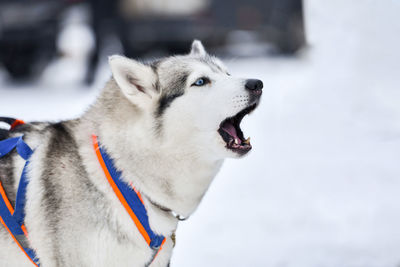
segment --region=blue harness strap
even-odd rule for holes
[[[27,175],[27,167],[33,151],[23,140],[23,136],[0,140],[0,158],[7,155],[15,149],[18,153],[26,162],[20,180],[14,209],[10,202],[0,181],[0,222],[2,223],[16,243],[35,266],[40,266],[39,260],[34,251],[29,247],[28,236],[24,225],[26,197],[26,188],[28,184]],[[110,176],[109,182],[115,185],[114,191],[118,191],[117,197],[126,204],[125,208],[136,219],[135,223],[148,244],[155,252],[151,263],[161,250],[166,240],[164,236],[155,234],[150,227],[148,215],[140,194],[136,189],[128,185],[121,177],[122,173],[115,168],[113,161],[103,148],[98,144],[96,136],[94,145],[101,165],[103,162],[105,174]]]
[[[124,199],[128,204],[130,208],[136,216],[147,233],[150,239],[149,246],[153,249],[158,250],[161,246],[165,238],[164,236],[158,235],[153,232],[149,224],[149,220],[146,209],[138,192],[132,187],[125,182],[121,177],[122,176],[121,172],[116,169],[113,161],[103,148],[100,145],[98,146],[101,156],[110,175],[112,179],[118,188],[122,195]]]
[[[12,138],[0,141],[0,158],[10,153],[15,149],[18,153],[26,162],[20,180],[16,198],[15,208],[12,207],[9,200],[6,195],[4,189],[0,183],[1,198],[0,199],[0,216],[1,222],[9,232],[13,239],[35,266],[40,266],[38,259],[34,251],[29,247],[29,243],[27,237],[27,233],[24,224],[26,196],[26,188],[28,183],[27,176],[27,167],[29,163],[29,159],[34,151],[23,141],[23,136]]]
[[[140,193],[136,189],[125,182],[122,178],[122,173],[118,170],[116,168],[111,158],[105,150],[101,146],[97,139],[97,136],[93,135],[93,143],[96,155],[108,181],[116,195],[133,221],[148,245],[154,251],[152,259],[147,266],[153,262],[162,249],[166,239],[164,236],[155,234],[150,227],[148,215]]]

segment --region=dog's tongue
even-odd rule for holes
[[[234,125],[228,122],[225,122],[222,126],[221,128],[236,140],[238,144],[241,144],[241,140],[237,135],[237,133],[235,127],[233,126]]]

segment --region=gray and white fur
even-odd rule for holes
[[[230,149],[217,131],[222,121],[236,114],[255,102],[245,86],[246,80],[230,76],[221,61],[207,54],[200,41],[194,41],[191,52],[187,55],[169,57],[145,64],[122,56],[113,56],[108,59],[113,75],[96,101],[83,116],[77,119],[55,123],[31,123],[19,126],[13,131],[0,130],[0,140],[10,137],[24,135],[24,140],[35,150],[29,166],[25,225],[28,231],[30,245],[36,252],[42,267],[69,266],[148,266],[154,253],[148,246],[110,187],[95,155],[91,139],[92,134],[97,135],[102,146],[106,149],[127,182],[131,183],[141,192],[153,231],[167,237],[164,247],[151,266],[168,266],[174,245],[171,236],[177,228],[178,220],[173,213],[188,217],[194,212],[226,157],[241,157]],[[24,161],[15,153],[0,160],[0,179],[13,205]],[[0,266],[33,266],[14,242],[4,228],[0,225]],[[207,77],[210,82],[202,86],[192,86],[199,77]]]

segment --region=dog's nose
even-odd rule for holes
[[[247,80],[246,81],[245,88],[251,91],[256,91],[254,92],[260,91],[263,87],[263,82],[261,80],[255,79],[249,79]]]

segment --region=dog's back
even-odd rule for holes
[[[34,218],[42,225],[28,224],[28,235],[30,231],[30,227],[36,227],[35,232],[44,236],[41,240],[53,249],[51,254],[64,253],[54,248],[61,247],[58,243],[66,233],[65,228],[58,223],[59,217],[68,214],[70,218],[62,219],[67,222],[73,217],[76,221],[80,220],[67,209],[71,204],[72,198],[81,203],[83,196],[80,192],[77,179],[87,176],[78,152],[76,142],[70,130],[71,121],[53,124],[47,123],[27,124],[21,125],[10,131],[0,129],[0,141],[8,138],[21,136],[34,151],[30,164],[35,171],[29,174],[29,182],[36,198],[40,203],[29,201],[29,192],[28,198],[25,221]],[[12,205],[15,207],[16,195],[22,170],[25,163],[15,149],[0,159],[0,180],[6,194]],[[25,256],[4,227],[0,226],[0,266],[26,266],[21,264],[26,263],[27,267],[33,265]],[[62,263],[62,258],[57,255],[53,255],[57,263]]]
[[[34,151],[29,164],[29,183],[27,195],[25,223],[31,243],[31,247],[36,249],[38,255],[46,255],[40,258],[40,265],[45,266],[91,266],[91,259],[88,254],[102,255],[107,258],[98,258],[103,266],[118,266],[113,262],[109,261],[108,255],[96,252],[110,250],[110,254],[118,255],[121,251],[138,259],[139,255],[136,246],[128,250],[120,249],[128,244],[127,237],[120,233],[119,225],[110,224],[109,218],[113,210],[107,202],[104,196],[93,183],[89,176],[85,162],[81,153],[82,145],[77,142],[75,128],[77,121],[67,121],[53,124],[43,123],[22,125],[11,131],[0,130],[1,140],[22,135],[24,140]],[[14,206],[21,173],[25,162],[15,150],[8,155],[0,159],[0,180],[12,205]],[[29,266],[33,265],[18,247],[4,227],[0,226],[0,266]],[[89,134],[84,145],[89,149],[87,154],[95,155]],[[126,258],[126,254],[120,254],[121,258]],[[113,249],[107,249],[111,243]],[[89,246],[94,243],[98,243],[93,247]],[[98,242],[99,237],[102,241]]]

